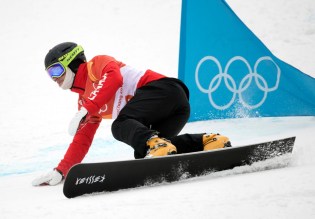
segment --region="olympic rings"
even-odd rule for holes
[[[199,61],[196,67],[195,74],[195,81],[198,88],[201,92],[208,94],[209,100],[211,105],[215,108],[219,110],[223,110],[228,109],[235,101],[238,94],[240,104],[249,109],[254,109],[259,107],[265,102],[268,93],[277,90],[280,80],[281,71],[278,65],[274,62],[272,58],[268,56],[260,57],[256,62],[253,69],[245,58],[241,56],[236,56],[230,59],[227,63],[223,71],[221,64],[218,59],[213,56],[206,56]],[[200,68],[206,61],[214,62],[218,68],[218,72],[211,80],[208,88],[204,88],[200,83],[199,78],[199,74]],[[262,61],[267,61],[272,63],[276,68],[276,81],[273,87],[268,87],[268,83],[264,77],[258,73],[258,67]],[[248,70],[248,74],[241,80],[238,87],[234,79],[228,72],[231,65],[236,61],[240,61],[244,63]],[[256,84],[257,88],[263,92],[262,98],[255,104],[249,104],[244,100],[243,93],[248,89],[252,82]],[[222,105],[217,104],[213,98],[213,93],[218,90],[218,87],[222,84],[222,80],[228,91],[232,92],[232,96],[230,100],[228,100],[226,104]]]

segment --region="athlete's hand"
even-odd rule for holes
[[[52,186],[56,185],[62,181],[63,177],[61,173],[57,170],[54,170],[36,178],[32,181],[32,185],[35,186],[51,185]]]
[[[76,133],[81,123],[82,122],[84,121],[86,116],[88,112],[84,107],[80,107],[82,108],[79,110],[71,121],[69,125],[68,131],[71,136],[74,136]]]

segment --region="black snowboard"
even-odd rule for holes
[[[65,196],[69,198],[96,192],[113,191],[124,189],[133,188],[157,183],[177,181],[181,179],[202,175],[213,172],[231,169],[237,166],[249,165],[255,162],[264,160],[292,152],[295,139],[294,136],[289,138],[244,146],[227,148],[209,151],[205,151],[154,158],[98,163],[83,163],[73,166],[70,170],[65,180],[63,190]]]

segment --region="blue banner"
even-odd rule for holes
[[[224,0],[182,0],[182,7],[179,70],[179,77],[189,88],[190,92],[191,114],[190,121],[229,118],[277,116],[294,116],[298,115],[305,116],[315,115],[315,79],[305,74],[274,56],[262,42],[250,31],[231,9]]]

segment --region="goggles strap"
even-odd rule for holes
[[[77,45],[76,47],[66,54],[62,56],[59,59],[58,57],[58,61],[65,67],[69,67],[67,66],[76,58],[78,54],[84,51],[82,47],[83,46]]]

